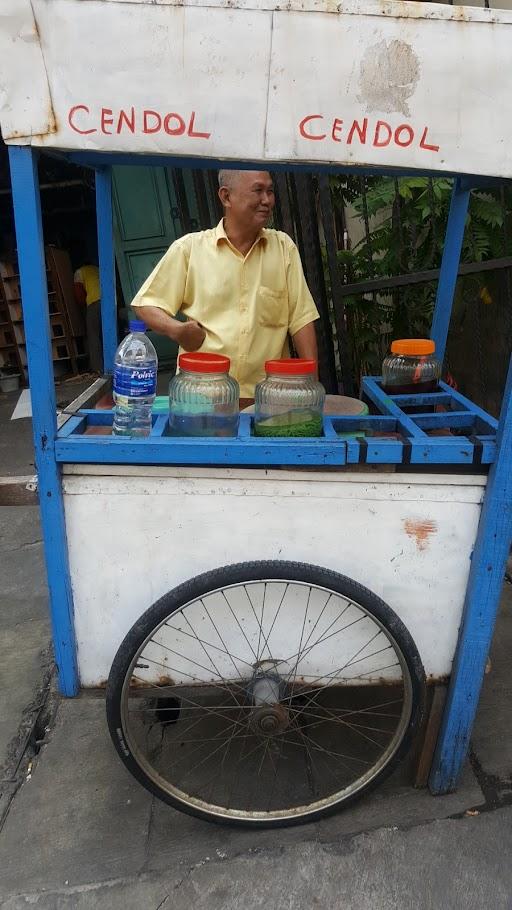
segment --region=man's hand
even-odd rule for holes
[[[135,308],[138,318],[142,318],[148,327],[159,334],[165,335],[178,344],[187,352],[197,351],[203,343],[206,337],[205,331],[201,325],[193,319],[183,322],[170,316],[159,307],[145,305]]]
[[[188,352],[195,352],[200,348],[206,338],[206,334],[202,326],[196,320],[189,320],[179,324],[180,327],[176,339],[181,347]]]

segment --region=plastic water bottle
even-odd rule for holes
[[[155,399],[158,362],[156,350],[145,334],[146,328],[144,322],[136,320],[129,323],[130,332],[121,343],[116,351],[113,381],[114,417],[112,432],[116,435],[141,437],[150,435],[152,423],[152,407]]]

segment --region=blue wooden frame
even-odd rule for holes
[[[9,147],[9,153],[25,331],[33,416],[32,420],[42,528],[49,589],[50,608],[55,654],[61,692],[67,696],[77,695],[79,688],[73,614],[73,607],[60,469],[55,457],[55,446],[57,431],[55,389],[54,385],[45,258],[37,168],[37,158],[30,147]]]
[[[431,332],[431,338],[435,341],[437,358],[443,363],[446,347],[453,299],[458,275],[458,270],[469,203],[470,193],[470,187],[467,182],[462,182],[461,178],[456,178],[454,182],[445,239],[444,249],[437,291],[436,303]]]
[[[454,790],[467,754],[500,599],[501,590],[512,539],[512,359],[509,368],[497,438],[497,458],[490,470],[475,546],[472,557],[463,615],[442,724],[429,780],[432,793],[441,794]]]
[[[102,328],[104,372],[111,373],[114,365],[114,358],[117,347],[117,315],[114,242],[113,235],[112,192],[112,172],[111,167],[101,167],[96,170],[96,202],[99,264],[100,270],[101,304],[101,316]]]
[[[359,464],[490,465],[495,459],[497,421],[442,382],[441,392],[428,395],[388,395],[383,391],[380,377],[366,377],[363,381],[363,394],[376,408],[381,416],[353,417],[323,417],[323,437],[307,439],[259,438],[253,435],[253,417],[242,413],[237,437],[229,439],[172,437],[167,434],[167,414],[155,415],[149,438],[135,439],[86,434],[94,427],[112,427],[113,410],[82,410],[59,430],[55,448],[56,461],[78,463],[273,465],[332,465]],[[423,414],[421,409],[425,404],[446,408],[441,412]],[[457,435],[428,435],[443,428],[455,430]],[[403,407],[420,409],[418,413],[405,413]],[[359,432],[359,440],[346,436]],[[397,438],[387,438],[391,434]]]
[[[86,423],[108,423],[112,414],[84,412],[70,419],[58,435],[57,430],[36,151],[29,147],[9,146],[9,150],[33,410],[33,426],[53,630],[60,689],[64,695],[76,695],[79,685],[60,467],[62,461],[114,463],[170,463],[171,448],[190,463],[211,463],[214,452],[222,463],[256,464],[288,463],[341,464],[361,461],[363,452],[365,463],[403,462],[405,452],[410,463],[446,463],[450,439],[426,435],[445,415],[403,412],[402,408],[426,403],[416,396],[385,396],[376,377],[365,380],[365,392],[382,414],[366,418],[326,418],[322,440],[256,440],[250,437],[250,418],[243,416],[237,440],[196,440],[193,444],[164,438],[165,415],[156,416],[152,434],[146,441],[83,436]],[[505,563],[512,541],[512,364],[507,382],[499,424],[450,388],[443,386],[436,403],[452,403],[448,416],[453,427],[466,428],[469,414],[477,433],[456,443],[461,459],[474,459],[476,446],[481,463],[491,465],[470,571],[460,632],[441,731],[430,775],[430,789],[437,794],[454,789],[467,752],[497,610]],[[116,341],[114,267],[111,221],[111,164],[127,164],[211,167],[228,164],[204,159],[180,161],[166,157],[118,156],[84,152],[67,155],[68,160],[95,168],[102,291],[102,316],[105,370],[111,371]],[[496,182],[467,176],[455,178],[432,330],[439,355],[444,355],[469,198],[470,188]],[[370,429],[394,432],[398,438],[363,440],[337,434]],[[381,173],[398,176],[406,172],[389,169]],[[334,165],[325,170],[350,172]],[[280,163],[280,168],[308,167]]]

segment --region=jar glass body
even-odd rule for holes
[[[415,394],[436,391],[441,374],[441,365],[434,354],[418,355],[391,353],[384,360],[382,370],[382,385],[384,390],[397,394]]]
[[[258,436],[299,437],[320,437],[324,428],[322,418],[325,399],[325,389],[312,375],[294,374],[267,373],[266,378],[256,385],[255,396],[254,434]]]
[[[171,379],[169,386],[169,434],[175,436],[195,437],[204,436],[235,437],[238,433],[239,415],[239,384],[226,372],[205,373],[186,370],[182,368],[180,372]]]

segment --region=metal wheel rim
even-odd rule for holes
[[[123,735],[135,760],[150,782],[182,806],[217,819],[258,823],[278,821],[284,824],[336,807],[355,797],[381,774],[398,752],[410,722],[413,702],[411,674],[403,653],[393,634],[372,612],[356,600],[326,586],[295,579],[264,578],[256,580],[233,582],[204,592],[171,611],[145,638],[131,661],[123,682],[121,697],[121,718]],[[234,809],[209,803],[183,791],[160,775],[146,758],[131,734],[130,725],[127,721],[128,713],[129,683],[136,665],[146,647],[169,619],[185,610],[203,597],[241,587],[274,583],[306,587],[344,598],[349,601],[374,622],[385,635],[394,651],[401,669],[403,686],[403,701],[399,723],[390,742],[380,758],[366,774],[338,792],[322,799],[291,808],[268,811]]]

